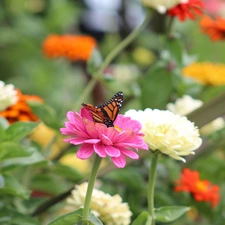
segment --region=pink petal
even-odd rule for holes
[[[98,139],[87,139],[89,140],[84,140],[84,143],[95,144],[101,141]]]
[[[101,133],[100,138],[103,144],[108,145],[112,145],[113,143],[106,135],[102,134]]]
[[[81,159],[86,159],[90,157],[94,152],[94,150],[93,145],[89,144],[83,144],[80,148],[76,154],[77,157]]]
[[[119,168],[124,168],[126,164],[126,160],[124,156],[122,155],[118,156],[120,157],[112,157],[112,160],[115,165]]]
[[[114,141],[114,140],[118,135],[119,133],[120,132],[113,127],[109,127],[107,130],[107,136],[113,143]]]
[[[94,150],[100,157],[105,158],[107,155],[105,151],[105,147],[102,143],[98,143],[94,145],[93,144]]]
[[[91,112],[87,109],[88,108],[82,107],[80,111],[80,113],[81,117],[86,118],[91,121],[93,121],[91,114]]]
[[[88,125],[86,126],[86,130],[89,136],[93,138],[98,138],[98,132],[97,132],[95,127],[93,122],[93,125]]]
[[[132,130],[126,130],[121,132],[120,132],[116,138],[115,137],[114,143],[116,143],[129,142],[129,140],[133,138],[135,134]]]
[[[78,145],[83,144],[86,139],[77,137],[70,137],[72,138],[68,138],[64,140],[64,142],[68,142],[74,145]]]
[[[119,157],[121,154],[119,149],[115,148],[112,146],[105,146],[105,150],[108,156],[109,155],[111,157]]]
[[[129,157],[130,158],[134,159],[138,159],[139,158],[138,154],[134,152],[131,150],[124,149],[120,151],[122,152],[121,153]]]

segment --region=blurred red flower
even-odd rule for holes
[[[178,192],[189,192],[193,196],[195,200],[200,202],[201,201],[210,202],[212,207],[215,207],[219,202],[220,197],[219,192],[219,186],[217,185],[213,185],[207,180],[200,180],[199,172],[197,171],[191,171],[190,169],[186,168],[182,171],[182,172],[180,180],[176,181],[175,191]]]
[[[205,16],[201,19],[200,24],[201,28],[204,33],[208,34],[212,41],[214,41],[225,40],[225,19],[220,17],[218,17],[215,19],[214,20],[208,16]]]
[[[54,35],[50,35],[43,41],[42,48],[45,55],[50,58],[63,57],[64,57],[72,61],[79,61],[77,60],[87,61],[91,55],[93,48],[97,45],[95,39],[89,36],[77,35],[56,35],[52,34]]]
[[[196,19],[196,16],[201,16],[203,13],[204,3],[201,1],[203,0],[182,0],[181,3],[167,11],[167,14],[172,17],[178,17],[180,21],[184,21],[188,18],[193,20]]]

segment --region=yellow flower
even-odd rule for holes
[[[197,63],[195,62],[183,68],[182,72],[184,76],[190,77],[195,79],[199,81],[204,84],[209,85],[224,85],[225,83],[225,64],[219,63],[213,63],[207,62]]]
[[[99,217],[102,222],[106,225],[126,225],[130,224],[130,218],[132,214],[127,203],[122,203],[122,198],[117,194],[113,196],[96,189],[93,190],[93,191],[90,208],[92,213]],[[83,207],[87,189],[87,182],[84,183],[80,185],[76,185],[74,191],[73,189],[71,197],[67,198],[67,202],[71,211]]]

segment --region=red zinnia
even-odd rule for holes
[[[214,41],[225,40],[225,19],[220,17],[218,17],[214,20],[208,16],[205,16],[201,19],[200,24],[201,28],[204,33],[208,34],[212,41]]]
[[[210,202],[212,207],[216,206],[218,203],[220,198],[219,193],[219,186],[215,185],[213,185],[207,180],[200,180],[199,173],[198,171],[191,171],[190,169],[186,168],[182,171],[182,172],[180,180],[177,181],[177,185],[175,187],[175,191],[180,192],[182,191],[191,193],[195,200],[197,201],[201,201]]]
[[[50,35],[44,40],[42,48],[45,55],[50,58],[63,57],[64,57],[72,61],[82,60],[83,61],[87,61],[91,55],[92,51],[96,45],[96,43],[95,39],[89,36],[75,35],[56,35],[52,34],[54,35]]]
[[[174,7],[169,10],[168,10],[167,14],[170,16],[174,17],[176,16],[182,21],[183,21],[188,18],[193,20],[197,17],[195,16],[201,16],[203,13],[204,3],[201,1],[203,0],[186,0]]]

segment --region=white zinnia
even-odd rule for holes
[[[145,134],[144,139],[149,146],[151,150],[158,150],[165,154],[178,160],[181,160],[185,162],[185,159],[181,157],[187,155],[194,154],[194,150],[195,150],[202,144],[202,140],[199,136],[198,128],[194,126],[194,123],[190,122],[186,117],[173,114],[173,113],[167,110],[166,111],[155,109],[153,110],[148,108],[143,111],[130,110],[125,113],[125,115],[137,120],[142,124],[142,132]]]
[[[168,103],[167,105],[167,109],[176,114],[178,114],[182,116],[186,115],[190,113],[203,105],[203,102],[200,100],[193,99],[192,97],[188,95],[184,95],[182,98],[178,98],[175,103]]]
[[[92,213],[96,216],[106,225],[126,225],[130,224],[131,219],[130,219],[132,214],[127,203],[122,203],[122,199],[121,198],[118,194],[113,196],[112,196],[101,191],[96,189],[94,189],[92,195],[92,197],[90,207]],[[84,183],[80,185],[76,185],[74,191],[73,189],[71,197],[67,198],[66,202],[70,205],[69,209],[74,210],[79,208],[83,208],[88,184],[86,181],[85,183]]]
[[[167,105],[167,109],[174,113],[182,116],[190,113],[203,105],[203,103],[201,100],[193,99],[191,96],[185,95],[181,98],[178,98],[175,103],[168,103]],[[225,125],[224,119],[221,117],[220,117],[205,125],[200,129],[200,133],[206,135],[207,135],[217,130],[222,129]]]
[[[180,3],[180,0],[142,0],[143,5],[156,9],[159,13],[163,14],[169,9],[175,6]]]
[[[9,106],[13,105],[17,102],[18,98],[17,96],[17,92],[12,84],[4,85],[6,84],[2,81],[0,81],[0,111],[2,111],[9,107]]]

